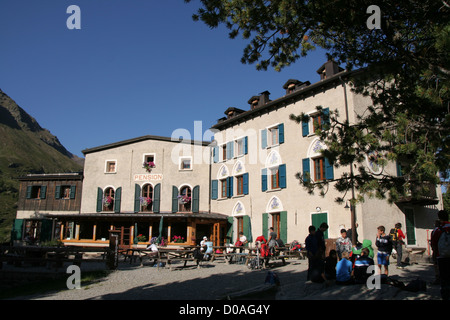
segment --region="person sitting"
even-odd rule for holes
[[[353,273],[354,277],[356,283],[361,284],[365,284],[370,274],[366,273],[369,267],[374,265],[374,261],[373,259],[369,257],[369,250],[368,248],[364,248],[362,249],[361,250],[361,254],[355,261]]]
[[[351,261],[349,261],[349,253],[345,251],[343,252],[342,253],[342,259],[337,263],[336,268],[336,284],[341,285],[349,285],[354,283],[354,280],[352,276],[352,266],[353,266]]]
[[[335,280],[336,278],[337,255],[336,250],[330,250],[329,255],[329,256],[325,258],[325,268],[324,270],[325,276],[327,280]]]

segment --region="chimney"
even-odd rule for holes
[[[283,87],[286,91],[286,94],[289,94],[293,92],[303,88],[309,85],[310,85],[310,83],[309,81],[303,82],[296,79],[289,79],[283,86]]]
[[[248,104],[250,104],[252,110],[256,108],[260,107],[266,104],[271,101],[269,98],[270,92],[268,91],[263,91],[265,92],[261,92],[258,96],[253,96],[248,100]]]
[[[224,112],[227,120],[232,118],[246,111],[243,110],[238,108],[230,107]]]
[[[329,60],[321,66],[317,71],[317,72],[320,76],[320,80],[323,80],[329,78],[338,73],[344,70],[343,68],[339,67],[339,65],[333,60]]]

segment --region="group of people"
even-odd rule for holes
[[[372,246],[372,241],[368,239],[364,239],[362,243],[352,244],[352,241],[348,235],[349,231],[342,229],[340,231],[341,235],[336,241],[336,249],[330,250],[329,255],[325,258],[326,247],[324,233],[328,228],[327,223],[322,223],[318,229],[313,226],[309,226],[309,234],[305,240],[308,262],[308,269],[307,280],[319,283],[334,281],[337,285],[362,284],[366,284],[368,277],[373,273],[368,268],[375,265],[375,255]],[[384,267],[384,275],[388,277],[389,269],[389,260],[391,254],[394,248],[397,253],[397,268],[404,268],[402,264],[402,247],[404,243],[405,236],[401,229],[401,224],[397,223],[387,235],[384,225],[377,228],[376,240],[375,244],[378,250],[376,259],[380,275]]]

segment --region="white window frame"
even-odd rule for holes
[[[105,161],[104,173],[106,174],[113,174],[117,173],[118,169],[118,164],[117,159],[108,159],[106,160]],[[115,167],[115,170],[113,171],[108,171],[109,164],[112,164],[110,163],[114,163]]]
[[[193,167],[192,156],[183,156],[179,158],[179,165],[178,167],[180,171],[192,171],[193,169]],[[184,168],[183,167],[182,165],[184,160],[188,160],[190,161],[190,165],[188,169]]]

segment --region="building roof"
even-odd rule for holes
[[[72,219],[76,220],[86,218],[86,219],[93,218],[97,219],[102,218],[108,219],[123,218],[129,219],[132,218],[140,219],[145,218],[158,218],[158,219],[162,217],[167,218],[195,218],[204,219],[223,220],[227,220],[228,216],[223,214],[204,211],[196,213],[180,213],[182,212],[174,213],[170,212],[152,213],[136,213],[132,212],[114,213],[79,213],[81,214],[59,213],[55,214],[51,213],[42,213],[41,216],[48,218],[61,218]]]
[[[168,137],[149,135],[138,137],[109,144],[82,150],[82,153],[85,155],[89,153],[92,153],[101,151],[114,148],[131,144],[144,141],[150,140],[170,142],[177,143],[186,143],[194,145],[208,146],[211,143],[207,141],[202,141],[182,139],[177,138],[173,137]]]
[[[341,77],[347,77],[363,71],[360,69],[352,71],[345,70],[341,71],[328,78],[324,79],[312,84],[299,89],[291,93],[277,99],[271,101],[259,107],[247,111],[232,118],[220,121],[220,122],[212,126],[213,129],[223,130],[238,124],[242,122],[250,120],[263,114],[285,106],[301,98],[315,93],[321,91],[325,88],[330,86],[334,86],[341,81]]]
[[[82,180],[83,178],[83,172],[77,172],[75,173],[52,173],[34,174],[30,174],[18,178],[19,181],[35,181],[40,180],[38,181],[47,180]]]

